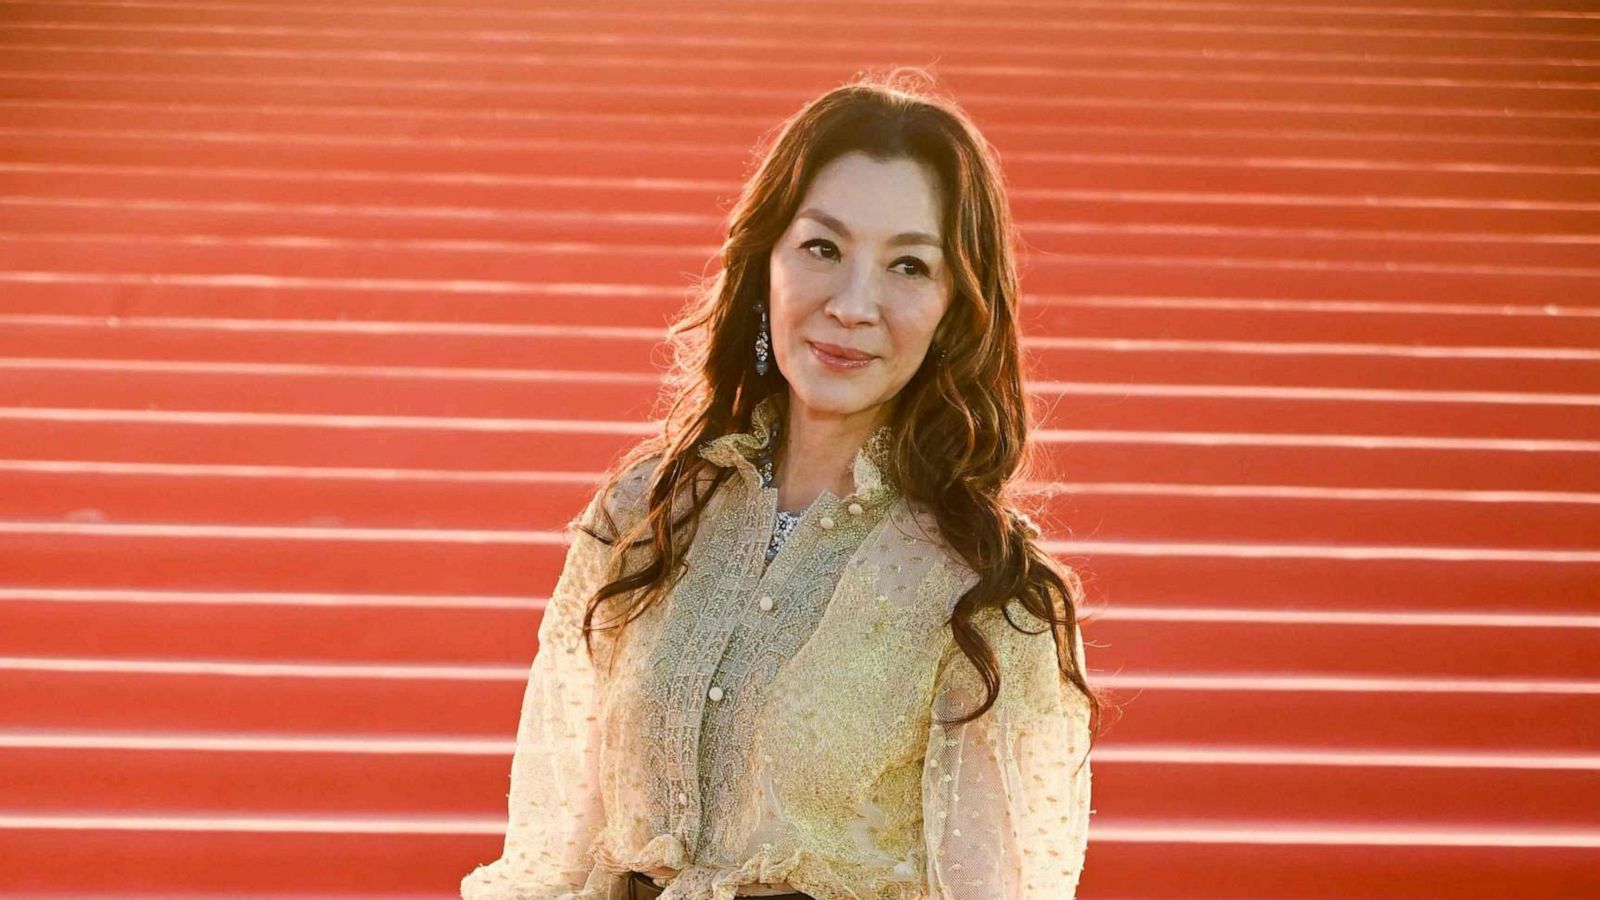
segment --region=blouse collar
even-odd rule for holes
[[[758,402],[751,415],[751,427],[746,431],[729,433],[702,443],[697,451],[704,458],[721,466],[736,466],[759,484],[760,478],[753,461],[758,459],[773,438],[778,410],[774,395],[769,395]],[[894,489],[886,474],[892,445],[892,426],[885,424],[875,429],[853,458],[854,497],[867,500],[889,497],[894,494]]]

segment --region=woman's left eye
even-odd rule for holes
[[[919,259],[909,256],[905,256],[896,261],[894,265],[911,264],[914,270],[908,274],[920,276],[927,276],[929,273],[928,267]]]

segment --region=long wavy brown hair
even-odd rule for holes
[[[1018,318],[1019,288],[1013,246],[1017,241],[996,153],[954,100],[915,86],[908,76],[932,83],[924,70],[899,68],[882,77],[862,76],[815,98],[782,124],[730,212],[718,270],[694,288],[688,307],[667,331],[673,359],[657,406],[665,408],[660,432],[635,445],[610,469],[600,494],[608,497],[624,473],[654,457],[645,510],[620,530],[603,504],[604,532],[580,522],[585,532],[613,547],[613,561],[638,555],[637,564],[596,591],[584,615],[584,637],[592,658],[592,631],[625,626],[672,588],[707,499],[732,472],[698,456],[697,444],[751,424],[751,412],[762,399],[776,394],[781,420],[788,400],[787,383],[776,365],[760,376],[752,363],[760,309],[768,300],[769,256],[822,166],[847,152],[860,151],[882,161],[906,157],[931,167],[942,183],[944,254],[954,270],[954,296],[934,335],[945,359],[931,352],[892,402],[893,445],[887,474],[906,501],[930,509],[947,545],[982,577],[957,603],[948,623],[958,646],[982,675],[988,693],[979,709],[943,725],[963,724],[984,714],[1000,695],[998,658],[971,621],[976,612],[1016,599],[1053,631],[1062,675],[1084,695],[1092,714],[1091,742],[1100,729],[1102,693],[1085,679],[1073,652],[1084,589],[1078,574],[1046,553],[1018,484],[1032,467],[1027,438],[1032,417],[1024,390]],[[626,594],[624,614],[599,627],[592,622],[601,603]]]

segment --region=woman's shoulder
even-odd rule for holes
[[[960,598],[978,582],[979,574],[949,543],[933,510],[925,504],[905,498],[897,506],[897,539],[903,543],[912,554],[932,557],[936,574],[940,575],[948,588],[944,601],[946,614],[953,610]]]
[[[602,481],[591,498],[583,518],[586,524],[613,538],[627,529],[647,511],[649,492],[655,470],[664,454],[656,452],[625,464],[621,470],[610,474]],[[601,511],[609,515],[610,525]]]
[[[946,539],[933,510],[924,504],[908,500],[900,505],[903,510],[902,516],[909,527],[902,525],[900,530],[907,534],[906,541],[915,543],[918,549],[914,552],[934,554],[950,588],[946,600],[946,614],[950,614],[961,597],[981,580],[979,572]],[[1049,623],[1033,615],[1023,604],[1013,598],[1003,606],[988,606],[978,611],[974,618],[986,628],[999,628],[1003,623],[1008,630],[1015,630],[1011,622],[1019,623],[1028,632],[1047,630]],[[1028,523],[1035,539],[1040,535],[1036,525],[1020,510],[1012,509],[1010,513]]]

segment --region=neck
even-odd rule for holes
[[[780,447],[775,457],[774,485],[779,491],[778,508],[791,512],[806,509],[825,489],[842,498],[855,490],[853,460],[880,422],[882,406],[844,415],[819,413],[797,401],[792,401],[779,436]]]

